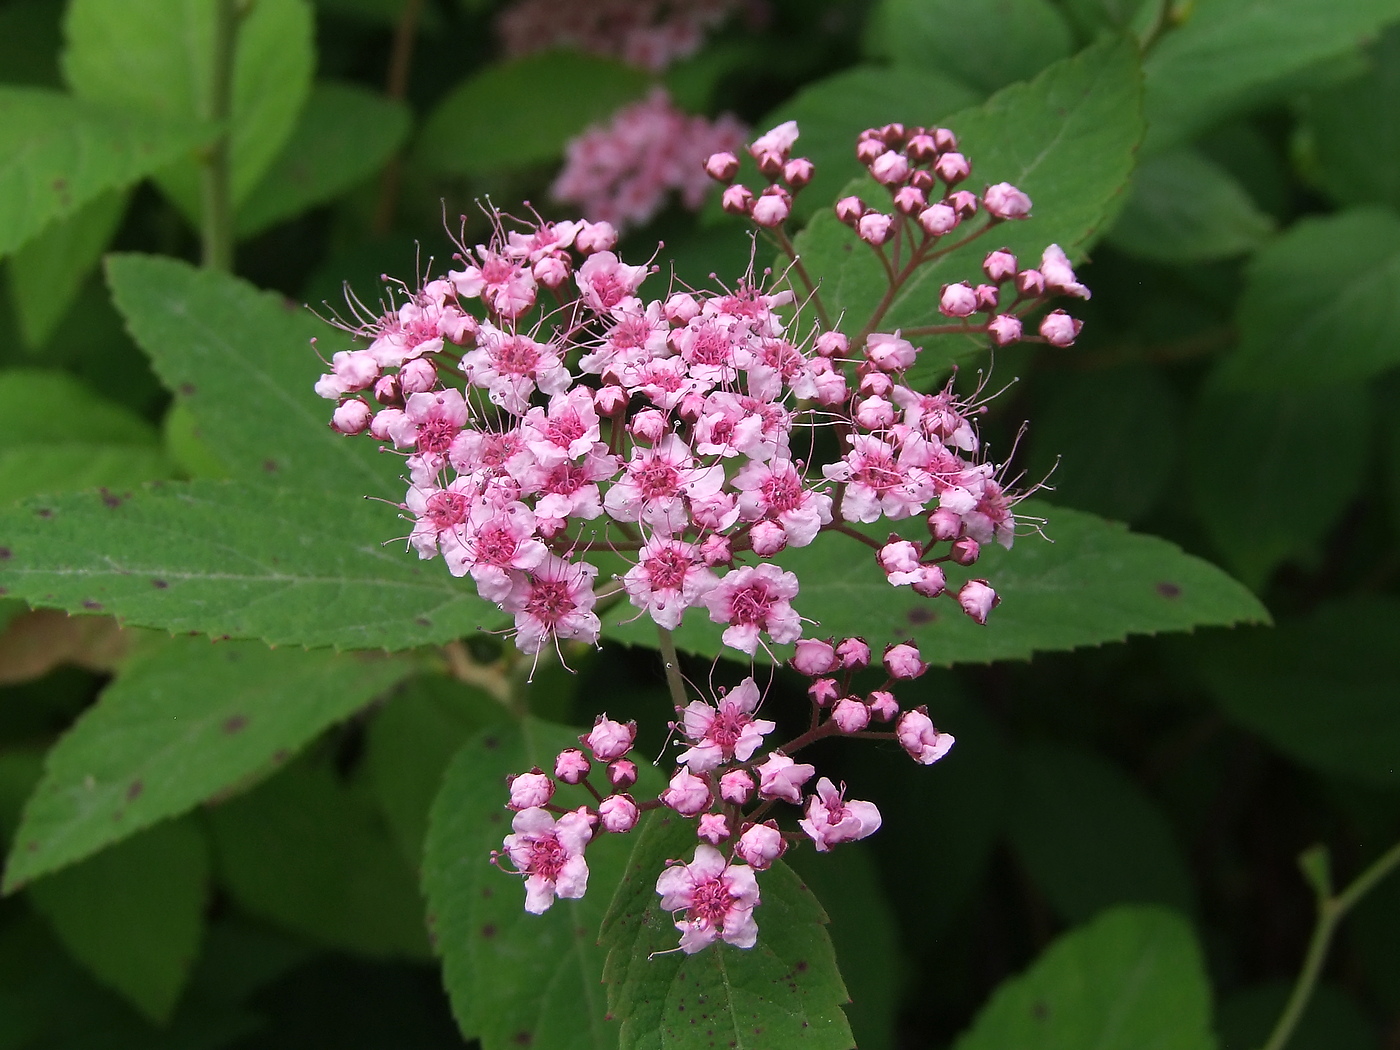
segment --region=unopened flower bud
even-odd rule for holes
[[[895,122],[883,126],[879,132],[880,139],[892,149],[900,147],[905,141],[907,134],[905,125]]]
[[[869,166],[887,151],[885,144],[880,139],[868,139],[858,142],[856,149],[856,156],[863,165]]]
[[[783,180],[794,190],[798,190],[810,183],[815,173],[815,166],[811,160],[805,157],[792,159],[784,166],[782,174]]]
[[[867,700],[872,716],[876,719],[883,722],[889,722],[899,714],[899,705],[893,694],[887,690],[875,690],[868,695]]]
[[[936,148],[941,152],[957,150],[958,147],[956,135],[950,130],[945,128],[939,128],[932,133]]]
[[[794,804],[800,803],[802,786],[815,774],[815,767],[809,764],[797,763],[789,757],[778,752],[772,752],[764,762],[755,768],[760,778],[759,796],[767,800],[783,799]]]
[[[893,186],[901,184],[909,173],[910,168],[907,159],[902,153],[890,150],[876,158],[870,165],[871,174],[880,183],[887,186]]]
[[[736,215],[747,216],[753,204],[753,194],[749,189],[741,184],[734,184],[725,189],[722,196],[722,207],[725,212]]]
[[[1081,330],[1083,322],[1072,317],[1063,310],[1055,310],[1042,319],[1039,329],[1041,335],[1052,345],[1058,347],[1067,347],[1073,344]]]
[[[800,673],[812,677],[827,674],[834,670],[838,665],[835,651],[830,642],[817,639],[800,639],[796,644],[794,656],[790,662],[792,667]]]
[[[756,156],[763,152],[776,152],[786,158],[799,136],[799,128],[796,120],[789,120],[762,135],[749,146],[750,154]]]
[[[940,155],[933,165],[933,170],[938,177],[948,184],[953,185],[965,179],[970,175],[971,167],[967,159],[959,152],[947,152]]]
[[[947,200],[950,206],[954,208],[962,219],[969,218],[977,213],[979,206],[979,201],[975,194],[968,191],[956,191],[948,196]]]
[[[1002,248],[988,253],[983,262],[983,270],[989,280],[995,283],[999,284],[1013,278],[1017,271],[1017,260],[1015,255],[1011,253],[1009,249]]]
[[[867,430],[876,430],[890,426],[895,420],[895,408],[889,401],[881,397],[876,396],[863,399],[857,403],[854,418],[858,425]]]
[[[510,796],[508,807],[514,810],[520,810],[547,805],[556,789],[551,779],[536,767],[531,772],[512,776],[507,780]]]
[[[593,399],[596,410],[602,416],[609,417],[617,414],[626,408],[629,398],[627,393],[622,387],[614,385],[606,385],[597,389]]]
[[[993,318],[988,325],[988,330],[996,346],[1006,346],[1019,340],[1022,335],[1022,323],[1016,316],[1008,314],[1002,314]]]
[[[603,799],[599,806],[600,823],[606,831],[614,833],[625,833],[631,831],[636,825],[640,817],[640,808],[628,794],[615,794]]]
[[[787,844],[775,821],[770,820],[760,824],[751,825],[744,830],[734,848],[735,854],[755,870],[766,870],[786,851]]]
[[[720,781],[720,794],[726,801],[736,805],[746,805],[753,796],[755,786],[753,778],[745,769],[732,769],[721,776]]]
[[[863,638],[853,637],[844,640],[836,646],[836,651],[842,667],[849,670],[861,670],[868,666],[870,658],[870,648]]]
[[[563,285],[572,272],[571,262],[567,255],[560,253],[548,255],[536,262],[532,268],[532,274],[539,283],[547,288],[556,289]]]
[[[968,566],[976,562],[980,554],[980,543],[970,537],[964,536],[953,543],[949,556],[957,565]]]
[[[820,707],[827,706],[840,695],[840,687],[836,680],[831,678],[820,678],[813,682],[808,688],[809,697]]]
[[[693,817],[709,808],[712,800],[712,794],[706,781],[682,767],[672,778],[667,789],[660,796],[661,802],[681,815],[687,817]]]
[[[787,545],[787,534],[783,526],[773,521],[766,520],[756,523],[751,529],[749,535],[752,548],[757,555],[764,558],[771,557],[782,551]]]
[[[597,761],[606,763],[622,757],[632,748],[636,733],[636,724],[634,720],[624,724],[600,715],[595,721],[593,729],[587,734],[580,737],[580,741],[587,747]]]
[[[727,184],[731,182],[739,168],[739,160],[732,152],[725,151],[712,154],[704,161],[704,169],[709,176],[717,181]]]
[[[884,244],[891,235],[892,217],[879,212],[871,211],[863,215],[857,224],[857,233],[862,240],[874,247],[878,247]]]
[[[962,530],[962,520],[960,515],[950,509],[941,507],[928,516],[927,522],[931,536],[934,540],[942,542],[956,539]]]
[[[767,228],[771,228],[781,225],[788,217],[791,211],[791,199],[789,194],[780,187],[768,187],[752,205],[751,218],[757,225]]]
[[[971,580],[964,584],[958,592],[957,599],[964,612],[978,624],[985,624],[990,613],[1000,602],[1000,598],[985,580]]]
[[[772,151],[765,151],[753,154],[758,169],[766,178],[775,179],[782,174],[786,160],[786,154]]]
[[[834,208],[838,220],[847,225],[855,227],[866,210],[866,206],[860,198],[855,196],[848,196],[838,200]]]
[[[889,374],[879,370],[872,369],[862,371],[858,389],[860,394],[867,396],[883,397],[889,394],[894,388],[894,381]]]
[[[385,408],[374,415],[369,428],[370,434],[376,439],[382,441],[392,440],[391,433],[402,422],[406,419],[406,415],[401,409],[391,408]]]
[[[964,282],[944,286],[940,298],[939,309],[945,316],[961,318],[969,316],[977,310],[977,297],[973,288]]]
[[[396,374],[382,376],[375,384],[373,390],[375,399],[382,405],[386,407],[401,407],[403,403],[403,397],[399,378]]]
[[[988,187],[983,196],[983,203],[988,213],[998,219],[1007,220],[1024,219],[1030,215],[1032,205],[1031,198],[1011,184],[1003,182]]]
[[[580,253],[585,254],[611,250],[617,244],[618,236],[616,228],[610,223],[605,221],[591,222],[585,220],[580,222],[578,230],[575,235],[574,246]]]
[[[620,791],[625,790],[635,784],[637,779],[637,767],[634,761],[624,758],[618,758],[610,763],[608,767],[608,779],[615,789]]]
[[[571,748],[561,751],[557,757],[555,765],[555,776],[565,783],[570,784],[578,784],[587,775],[591,768],[591,764],[588,758],[579,749]]]
[[[667,431],[667,415],[655,409],[645,409],[636,413],[627,428],[634,438],[652,444],[658,442]]]
[[[915,169],[909,177],[908,185],[922,193],[927,198],[930,193],[934,191],[937,181],[931,172],[923,169]]]
[[[830,718],[845,733],[855,733],[863,730],[869,725],[871,713],[869,708],[861,699],[849,696],[839,700],[833,705]]]
[[[827,331],[818,336],[814,345],[815,353],[824,358],[831,358],[845,355],[849,349],[849,339],[838,331]]]
[[[360,398],[355,398],[339,404],[332,414],[331,427],[343,435],[356,435],[362,433],[370,426],[374,413],[368,404]]]
[[[883,663],[886,671],[892,679],[905,680],[918,678],[926,671],[928,666],[922,659],[918,647],[910,643],[900,643],[887,646],[884,652]]]
[[[712,533],[701,542],[700,551],[702,559],[706,565],[712,567],[720,565],[729,564],[733,559],[731,547],[727,537]]]
[[[887,575],[894,573],[907,573],[915,571],[920,563],[921,553],[919,547],[910,541],[900,540],[890,540],[877,553],[877,561]]]
[[[997,286],[992,284],[978,284],[975,289],[978,312],[991,312],[995,310],[999,301],[999,290]]]
[[[938,149],[932,136],[926,133],[920,133],[912,136],[908,139],[905,149],[907,156],[916,163],[925,164],[936,158]]]
[[[406,362],[399,371],[400,388],[405,395],[431,391],[437,382],[437,371],[431,361],[422,358],[418,358]]]
[[[687,292],[678,292],[669,296],[663,306],[663,314],[669,323],[676,325],[685,325],[701,313],[701,306],[694,296]]]
[[[913,759],[921,764],[930,765],[944,757],[953,745],[954,739],[951,734],[939,733],[935,728],[924,707],[904,712],[896,726],[896,736],[899,743]]]
[[[942,569],[937,565],[921,565],[917,571],[916,577],[911,583],[911,587],[915,592],[925,597],[937,597],[946,591],[946,579]]]
[[[960,221],[957,212],[951,207],[944,203],[937,203],[922,211],[918,217],[919,226],[928,234],[935,237],[944,235],[954,229]]]
[[[903,215],[915,215],[927,208],[927,199],[924,191],[910,185],[906,185],[897,190],[893,198],[894,207]]]
[[[895,334],[873,333],[868,337],[865,349],[867,360],[878,369],[888,372],[900,372],[912,367],[917,357],[917,351],[910,342]]]
[[[717,813],[708,813],[700,817],[697,829],[697,837],[716,845],[721,841],[729,837],[730,831],[727,818],[723,814]]]
[[[1024,297],[1031,298],[1039,298],[1045,294],[1045,282],[1044,275],[1037,269],[1027,269],[1018,272],[1015,278],[1015,283],[1019,294]]]

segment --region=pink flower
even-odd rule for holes
[[[752,776],[746,771],[742,769],[732,769],[721,776],[720,781],[720,793],[725,800],[736,805],[745,805],[752,797],[755,787]]]
[[[742,567],[727,574],[704,598],[712,621],[728,625],[722,636],[724,644],[752,655],[756,650],[761,632],[765,632],[779,645],[794,641],[801,635],[801,621],[789,602],[798,592],[797,576],[772,564],[761,564],[754,567]]]
[[[596,566],[586,563],[574,564],[551,554],[546,560],[529,573],[517,577],[503,603],[504,608],[515,615],[516,643],[523,653],[537,653],[550,637],[596,642],[601,629],[600,621],[592,611],[596,598],[591,586],[598,571]]]
[[[756,158],[765,153],[774,153],[787,157],[800,134],[797,121],[789,120],[758,137],[749,146],[749,153]]]
[[[995,606],[1000,603],[1000,598],[985,580],[970,580],[960,588],[957,597],[959,604],[967,615],[979,624],[985,624],[990,613]]]
[[[708,809],[713,799],[712,793],[708,783],[704,778],[696,776],[686,769],[680,769],[672,777],[667,788],[660,795],[661,802],[684,817],[694,817]]]
[[[1088,300],[1091,296],[1090,290],[1078,281],[1065,252],[1056,244],[1052,244],[1044,250],[1040,270],[1044,276],[1045,286],[1051,292],[1079,297]]]
[[[1083,322],[1072,317],[1063,310],[1054,310],[1041,321],[1039,332],[1052,346],[1065,347],[1072,345],[1082,328]]]
[[[944,757],[954,744],[954,737],[950,734],[937,732],[924,707],[904,712],[896,723],[896,737],[899,743],[912,758],[921,764],[930,765]]]
[[[828,674],[838,665],[834,648],[830,642],[817,639],[802,639],[797,642],[795,651],[791,664],[799,673],[812,677]]]
[[[646,611],[659,626],[672,630],[679,626],[686,609],[699,603],[707,592],[720,581],[705,565],[704,560],[695,544],[662,536],[654,536],[647,540],[639,554],[639,562],[622,577],[623,585],[633,605]]]
[[[673,913],[684,912],[683,917],[674,924],[683,933],[679,945],[686,954],[694,954],[719,939],[741,948],[751,948],[756,942],[758,929],[752,911],[760,902],[759,888],[752,869],[745,864],[729,864],[713,846],[699,845],[690,864],[675,863],[663,871],[657,882],[657,892],[661,897],[661,907]]]
[[[469,260],[463,271],[451,271],[448,275],[459,296],[467,298],[481,298],[491,310],[502,318],[513,320],[534,304],[536,297],[536,283],[528,265],[479,246],[476,251],[482,262],[479,266]]]
[[[736,855],[756,870],[766,870],[786,851],[787,843],[774,821],[770,820],[762,823],[749,825],[741,834],[734,851]]]
[[[882,823],[877,806],[867,801],[844,801],[844,784],[839,792],[829,779],[823,778],[818,781],[815,795],[809,797],[805,818],[799,821],[800,828],[813,840],[818,851],[826,852],[835,844],[862,839],[877,831]]]
[[[605,830],[612,833],[625,833],[635,828],[640,816],[640,809],[632,798],[625,794],[615,794],[603,799],[599,806],[600,823]]]
[[[1010,183],[1003,182],[988,187],[983,196],[983,201],[987,211],[997,218],[1007,220],[1028,218],[1033,203],[1029,197]]]
[[[809,764],[799,764],[789,757],[774,751],[766,761],[755,768],[760,777],[759,796],[765,799],[783,799],[797,804],[801,799],[801,788],[816,772],[815,767]]]
[[[708,813],[701,816],[697,828],[697,837],[716,845],[724,839],[729,837],[730,833],[727,818],[721,813]]]
[[[513,776],[508,781],[510,794],[509,809],[520,810],[546,806],[552,797],[555,789],[553,780],[536,768],[530,772]]]
[[[774,722],[751,717],[760,702],[759,690],[751,676],[719,698],[716,705],[712,706],[700,700],[692,701],[685,709],[683,715],[683,732],[695,743],[679,755],[677,761],[688,766],[692,773],[704,773],[730,761],[746,762],[762,743],[764,736],[777,727]]]
[[[921,676],[927,669],[928,665],[922,661],[917,647],[909,643],[902,643],[889,646],[885,649],[883,663],[888,674],[895,679],[912,679]]]
[[[861,731],[868,726],[871,716],[871,711],[865,703],[856,697],[843,697],[832,706],[831,720],[836,723],[843,733],[853,733]]]
[[[593,729],[579,740],[591,751],[595,760],[606,763],[624,756],[632,747],[636,733],[636,722],[620,723],[601,715],[595,721]]]
[[[578,749],[570,748],[560,752],[556,759],[555,768],[555,775],[562,781],[569,784],[578,784],[587,775],[591,768],[590,760]]]
[[[517,813],[512,823],[513,833],[504,838],[504,848],[518,872],[526,876],[526,911],[537,915],[550,908],[556,896],[571,899],[582,898],[587,888],[588,868],[582,852],[592,836],[591,822],[584,808],[563,815],[558,821],[543,808],[528,808]]]

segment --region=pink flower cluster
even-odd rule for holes
[[[935,729],[924,708],[902,711],[891,690],[926,670],[917,648],[907,642],[886,647],[883,657],[885,683],[863,695],[853,691],[853,678],[871,664],[871,647],[861,639],[800,641],[791,667],[812,679],[810,729],[775,749],[765,742],[777,724],[756,716],[763,698],[751,676],[709,702],[696,699],[680,710],[674,727],[685,740],[669,784],[656,798],[638,801],[629,792],[637,780],[636,764],[628,757],[635,739],[636,723],[619,723],[602,714],[580,745],[558,753],[552,776],[537,768],[510,779],[508,808],[516,811],[512,831],[494,860],[508,859],[526,884],[528,912],[547,910],[555,897],[581,897],[588,881],[584,850],[596,832],[630,833],[644,812],[663,807],[696,822],[697,843],[691,862],[672,861],[655,883],[663,909],[672,912],[683,952],[694,953],[720,940],[745,949],[755,945],[758,929],[753,913],[761,898],[756,873],[767,869],[797,841],[809,840],[819,852],[872,835],[881,825],[881,814],[872,802],[846,798],[846,788],[823,776],[808,790],[817,768],[790,757],[812,742],[833,735],[896,740],[915,761],[928,765],[944,757],[955,740]],[[595,803],[568,808],[553,801],[560,784],[585,786]],[[784,831],[769,813],[779,801],[800,807],[798,830]],[[893,731],[868,731],[872,722],[894,723]],[[595,782],[594,764],[605,770],[606,786]]]
[[[550,191],[557,200],[576,205],[581,213],[594,221],[607,221],[620,228],[644,224],[660,211],[671,193],[678,193],[685,208],[698,209],[711,185],[701,164],[712,153],[739,147],[747,136],[747,128],[730,114],[713,119],[687,114],[675,108],[664,88],[656,87],[645,100],[621,108],[606,124],[593,126],[568,144],[565,164]]]
[[[499,14],[496,27],[508,55],[522,55],[554,48],[569,48],[620,59],[656,73],[699,50],[707,32],[724,22],[739,4],[739,0],[540,0],[516,0]]]

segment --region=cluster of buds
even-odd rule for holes
[[[630,833],[646,810],[664,808],[695,822],[697,841],[691,861],[672,861],[655,884],[663,908],[673,913],[682,951],[693,954],[720,939],[743,949],[754,946],[758,930],[753,911],[761,899],[757,876],[797,843],[809,840],[819,853],[868,836],[880,828],[882,817],[874,803],[846,798],[846,787],[817,776],[816,768],[791,757],[813,742],[833,735],[895,741],[916,761],[928,766],[946,755],[955,739],[935,728],[924,708],[901,711],[893,689],[927,670],[916,646],[905,642],[886,647],[883,658],[884,684],[863,694],[853,691],[853,679],[871,665],[871,648],[863,639],[807,640],[799,642],[790,666],[810,679],[810,728],[777,748],[766,743],[777,723],[757,716],[763,698],[752,676],[710,701],[695,700],[679,710],[671,726],[683,739],[669,785],[654,798],[639,801],[628,791],[636,782],[636,765],[627,757],[635,740],[636,723],[619,723],[602,714],[580,745],[558,753],[552,776],[537,768],[510,778],[508,808],[515,811],[511,833],[493,858],[499,865],[506,858],[526,883],[526,910],[541,913],[558,897],[580,898],[587,889],[586,847],[598,833]],[[559,784],[584,786],[593,802],[570,808],[554,801]],[[771,813],[780,802],[799,807],[796,830],[784,830]],[[871,731],[872,722],[893,724],[892,730]],[[593,773],[596,766],[605,770],[606,785]]]
[[[987,579],[958,580],[987,543],[1013,544],[1016,499],[986,455],[973,422],[984,406],[945,389],[925,394],[905,380],[919,356],[911,332],[881,332],[877,314],[854,339],[823,323],[803,328],[794,292],[749,270],[731,289],[671,288],[655,299],[640,293],[655,267],[626,263],[614,251],[618,233],[608,222],[512,220],[492,210],[490,240],[470,248],[458,237],[460,269],[427,279],[387,312],[342,325],[368,345],[336,353],[316,391],[337,402],[331,426],[345,435],[367,434],[404,454],[410,487],[400,507],[412,524],[408,542],[421,558],[442,557],[452,575],[471,577],[479,594],[513,617],[515,643],[529,654],[563,638],[595,643],[601,632],[598,603],[626,600],[668,632],[693,608],[723,627],[723,644],[747,655],[796,642],[793,668],[812,678],[810,729],[778,748],[763,743],[775,723],[756,717],[760,693],[751,678],[712,701],[688,702],[672,682],[686,748],[666,792],[642,803],[627,795],[637,772],[628,756],[635,729],[601,718],[580,748],[561,753],[552,777],[534,770],[511,783],[516,822],[504,850],[527,880],[527,905],[533,912],[586,889],[585,846],[598,831],[626,832],[646,809],[664,806],[698,823],[694,860],[668,868],[657,885],[667,907],[682,913],[683,948],[694,951],[716,939],[751,946],[758,889],[752,873],[772,864],[793,837],[765,814],[779,800],[804,807],[800,830],[819,850],[873,833],[879,814],[823,777],[804,801],[803,788],[817,773],[791,756],[812,741],[837,734],[894,738],[920,763],[936,762],[952,743],[921,710],[901,711],[892,689],[925,670],[916,648],[902,641],[884,649],[885,686],[859,695],[850,678],[871,663],[870,646],[856,638],[836,643],[807,637],[796,606],[801,580],[773,559],[830,531],[864,545],[888,584],[951,601],[981,624],[999,600]],[[1088,294],[1053,245],[1039,271],[1018,271],[1006,251],[990,252],[982,265],[989,282],[1039,273],[1016,310],[1029,311],[1050,293]],[[798,129],[789,123],[759,138],[749,150],[784,194],[810,179],[810,163],[790,157]],[[556,780],[588,788],[598,805],[561,809],[552,802]],[[767,191],[744,212],[792,246],[762,200],[791,200]],[[631,566],[599,594],[599,554],[623,557]],[[941,254],[923,242],[890,281],[896,287],[917,265]],[[1009,211],[1014,190],[990,188],[981,206]],[[732,178],[738,160],[726,153],[706,164],[712,175]],[[607,764],[608,793],[588,779],[594,762]],[[913,524],[901,537],[886,525]]]
[[[788,121],[761,136],[748,146],[748,152],[769,184],[756,196],[745,184],[733,182],[741,166],[737,155],[731,151],[715,152],[704,163],[704,172],[725,186],[721,204],[726,212],[748,218],[761,228],[772,229],[780,227],[790,217],[794,195],[810,182],[816,169],[809,158],[791,156],[791,150],[799,135],[796,121]]]

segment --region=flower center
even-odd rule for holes
[[[715,927],[721,926],[732,905],[732,900],[728,890],[727,880],[721,875],[696,886],[693,893],[691,905],[687,912],[687,920]]]
[[[554,834],[549,834],[531,842],[530,849],[528,870],[530,874],[539,875],[550,881],[556,881],[568,857],[567,852]]]
[[[444,530],[462,523],[467,518],[468,500],[462,493],[450,491],[439,491],[429,497],[425,506],[425,516],[439,530]]]

